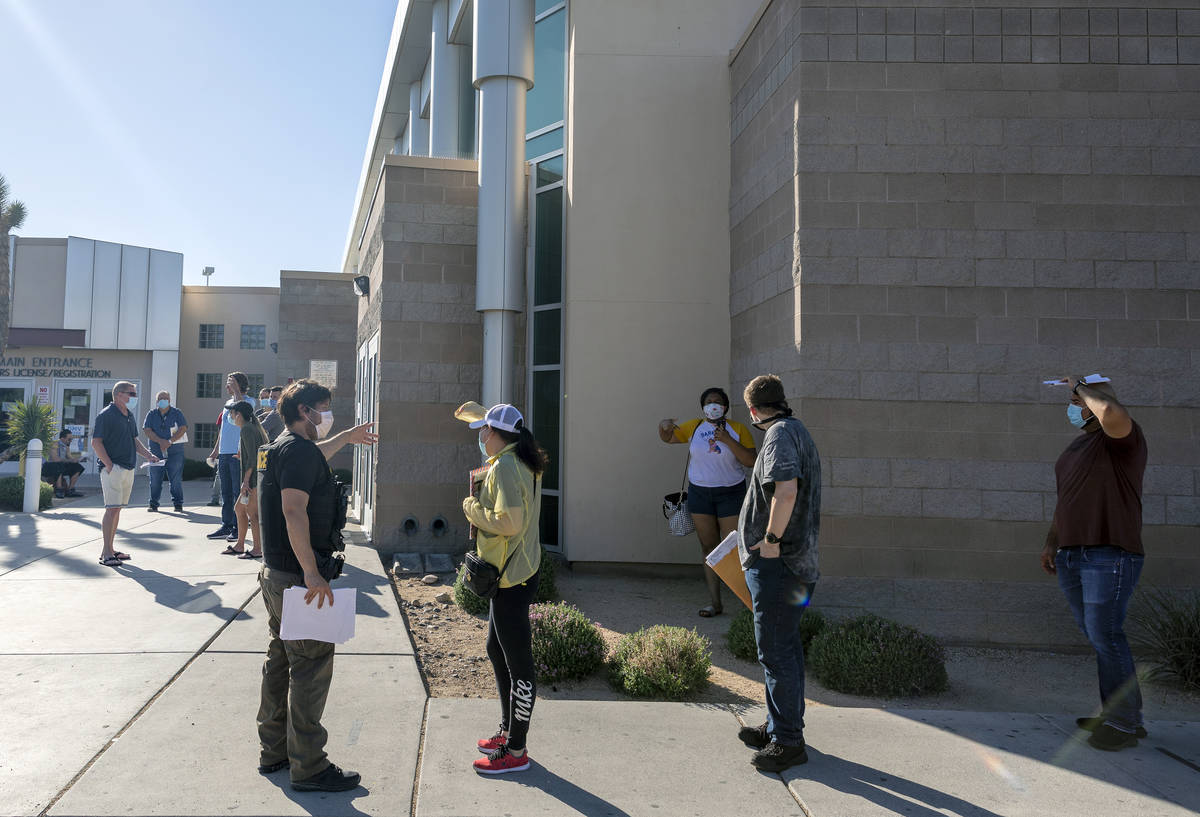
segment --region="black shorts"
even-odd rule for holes
[[[735,517],[739,515],[747,487],[745,481],[736,485],[723,487],[708,487],[698,486],[689,482],[688,489],[688,508],[691,513],[715,516],[718,518]]]

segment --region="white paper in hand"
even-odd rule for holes
[[[301,585],[285,589],[283,596],[283,606],[280,628],[280,638],[286,640],[314,640],[337,644],[343,643],[353,637],[356,608],[356,590],[352,588],[333,589],[334,605],[325,603],[318,609],[316,597],[307,605],[304,599],[307,589]]]

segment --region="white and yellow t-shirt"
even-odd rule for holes
[[[677,426],[674,432],[675,438],[681,442],[690,442],[690,461],[688,467],[688,481],[694,485],[712,488],[734,486],[744,481],[745,475],[743,469],[727,446],[716,440],[716,426],[706,419],[691,419]],[[727,419],[726,425],[731,437],[745,448],[754,449],[755,443],[748,428],[739,422]]]

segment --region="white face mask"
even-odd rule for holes
[[[726,411],[723,405],[716,403],[708,403],[703,408],[703,412],[709,420],[716,420],[724,416]]]
[[[319,424],[314,424],[317,432],[318,439],[324,438],[328,434],[332,427],[334,420],[333,411],[320,411],[321,421]],[[316,410],[309,407],[310,412]]]

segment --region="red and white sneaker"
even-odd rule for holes
[[[476,772],[491,775],[528,770],[530,766],[530,757],[527,749],[521,757],[514,756],[509,750],[506,744],[485,757],[478,758],[472,763]]]
[[[488,739],[478,739],[477,746],[480,752],[484,754],[489,754],[502,747],[507,745],[507,736],[499,731]]]

